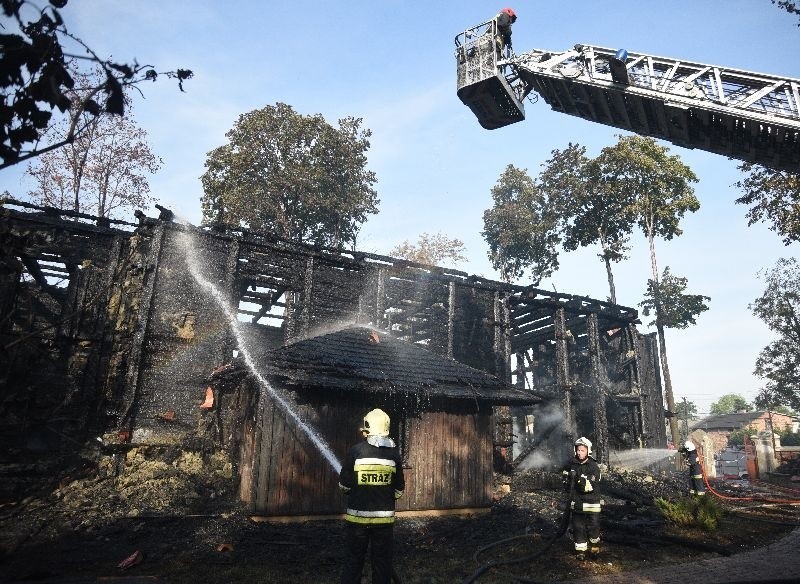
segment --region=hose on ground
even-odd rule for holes
[[[532,554],[505,560],[493,560],[482,565],[461,584],[471,584],[477,581],[480,576],[490,569],[529,561],[539,557],[551,547],[553,543],[566,533],[571,517],[571,502],[573,498],[575,482],[571,474],[569,494],[566,508],[557,532],[547,540],[541,548]],[[533,534],[523,534],[495,541],[480,548],[473,555],[473,559],[479,564],[478,558],[481,554],[500,545],[523,538],[533,537]],[[518,582],[536,584],[536,581],[526,579],[507,573],[509,577],[513,578]]]

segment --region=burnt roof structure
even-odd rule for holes
[[[494,376],[429,351],[424,346],[407,342],[370,327],[353,326],[340,330],[297,341],[266,353],[264,357],[265,370],[269,376],[290,387],[310,387],[348,391],[378,391],[423,396],[428,399],[441,398],[454,400],[465,399],[496,405],[529,405],[541,400],[528,392],[516,389]]]
[[[655,335],[640,335],[636,310],[588,298],[499,282],[461,272],[364,252],[319,248],[237,228],[200,228],[175,224],[165,212],[158,220],[138,214],[138,225],[5,200],[0,207],[0,369],[0,430],[8,452],[24,453],[36,449],[63,451],[99,434],[133,442],[170,443],[196,430],[210,370],[229,361],[245,342],[257,356],[271,351],[271,373],[290,385],[370,386],[391,391],[429,392],[449,401],[474,396],[495,407],[493,445],[502,458],[513,461],[531,450],[537,430],[527,420],[538,415],[543,404],[556,407],[563,418],[547,432],[550,450],[565,453],[576,436],[590,435],[602,463],[611,449],[666,445],[661,388]],[[394,362],[382,353],[367,355],[353,328],[328,336],[327,331],[366,326],[381,337],[380,351],[399,347]],[[218,436],[228,435],[236,416],[217,420]],[[230,396],[222,391],[214,407],[228,408]],[[314,353],[319,359],[314,366],[307,357]]]

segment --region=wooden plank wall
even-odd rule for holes
[[[420,418],[413,421],[408,456],[409,468],[405,469],[407,483],[405,496],[398,501],[398,510],[417,510],[488,506],[491,501],[493,475],[492,470],[492,427],[490,414],[468,414],[441,412],[424,412]]]
[[[421,510],[487,506],[491,503],[492,483],[492,430],[490,413],[472,414],[440,412],[426,412],[411,420],[410,443],[407,458],[410,467],[404,469],[407,482],[405,496],[398,501],[397,510]],[[335,514],[344,512],[345,500],[338,490],[338,474],[307,437],[288,425],[282,413],[269,399],[258,417],[264,421],[245,434],[241,451],[243,457],[252,456],[252,461],[244,460],[240,462],[242,499],[250,504],[251,512],[266,515],[316,515]],[[329,405],[318,402],[301,406],[303,418],[313,420],[316,429],[341,462],[347,449],[360,439],[358,429],[366,406],[350,404]],[[400,425],[393,419],[392,437]],[[243,445],[252,439],[252,447]]]

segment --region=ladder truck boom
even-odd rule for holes
[[[456,35],[457,93],[462,102],[472,110],[483,128],[496,129],[525,119],[524,100],[535,91],[553,110],[629,131],[665,140],[686,148],[695,148],[793,173],[800,173],[800,80],[780,77],[588,45],[577,45],[569,51],[555,52],[536,49],[517,55],[501,56],[493,40],[495,23],[490,21]]]

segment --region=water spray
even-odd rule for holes
[[[228,320],[237,343],[240,356],[249,370],[258,382],[260,387],[259,398],[259,408],[263,413],[267,393],[287,419],[291,420],[314,444],[336,473],[340,474],[342,465],[323,438],[306,422],[295,412],[290,402],[276,390],[258,370],[250,352],[243,334],[236,314],[229,304],[227,298],[217,286],[202,275],[198,262],[188,231],[182,229],[179,236],[179,242],[184,249],[190,274],[201,287],[206,289],[224,312]]]

